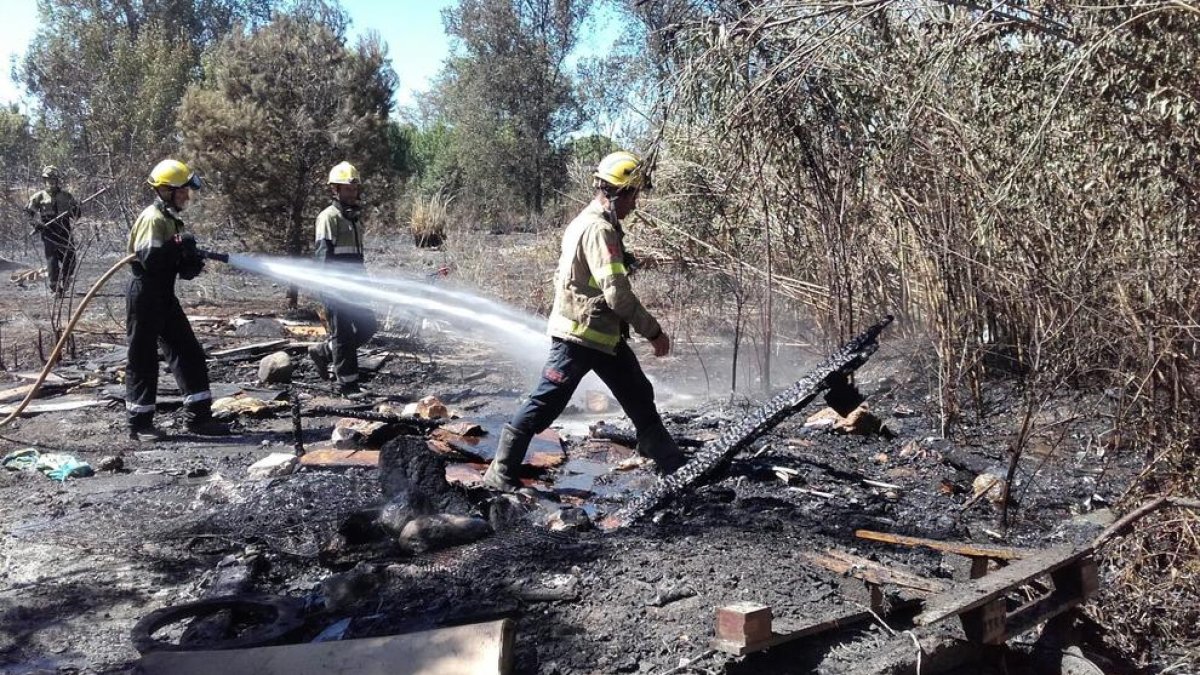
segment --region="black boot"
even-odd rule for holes
[[[189,433],[201,436],[231,436],[232,430],[227,423],[214,419],[211,412],[211,404],[208,400],[200,404],[186,407],[184,411],[184,422]]]
[[[645,431],[639,431],[638,435],[637,452],[642,456],[650,458],[655,462],[658,473],[664,476],[672,474],[687,462],[686,458],[676,442],[660,421],[658,424]]]
[[[504,424],[500,435],[495,456],[483,478],[483,483],[485,487],[505,492],[514,492],[523,488],[518,477],[522,462],[532,439],[531,435],[522,433],[509,424]]]
[[[140,413],[130,415],[128,419],[129,436],[130,440],[141,442],[155,442],[165,439],[167,434],[153,425],[153,413]]]
[[[330,365],[332,358],[328,342],[321,342],[308,347],[307,352],[310,359],[313,363],[316,371],[321,380],[331,380]]]

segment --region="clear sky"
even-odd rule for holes
[[[396,105],[405,106],[413,102],[415,93],[426,89],[449,52],[449,42],[444,33],[441,15],[443,9],[454,4],[454,0],[340,0],[352,20],[351,33],[357,34],[371,30],[377,31],[388,45],[392,65],[399,78]],[[36,31],[36,0],[0,0],[0,12],[3,16],[0,26],[0,54],[3,70],[0,74],[0,103],[22,100],[24,92],[10,77],[12,59],[21,57]],[[610,45],[616,35],[617,26],[611,20],[597,20],[590,22],[580,49],[580,54],[593,54]]]

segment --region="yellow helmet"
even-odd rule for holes
[[[202,181],[184,163],[173,159],[165,159],[156,165],[152,170],[147,180],[148,184],[154,187],[165,187],[178,188],[187,187],[198,190],[202,188]]]
[[[604,157],[600,162],[593,176],[597,187],[603,187],[600,183],[620,189],[634,188],[638,189],[650,187],[649,175],[644,169],[642,160],[635,154],[625,151],[616,151]]]
[[[343,161],[332,168],[329,173],[328,184],[345,184],[347,185],[360,183],[360,176],[357,168],[348,162]]]
[[[60,178],[61,176],[59,169],[53,165],[48,165],[43,168],[42,175],[43,178]]]

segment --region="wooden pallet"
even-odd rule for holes
[[[1068,610],[1084,603],[1098,588],[1097,566],[1090,547],[1081,549],[1062,547],[1047,550],[1016,561],[1004,568],[968,582],[960,583],[943,593],[924,602],[924,611],[914,619],[918,625],[927,626],[955,616],[959,617],[967,638],[975,642],[991,645],[1001,644]],[[1007,595],[1042,576],[1049,576],[1054,586],[1050,590],[1014,609],[1009,609]]]

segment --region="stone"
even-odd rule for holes
[[[551,531],[582,531],[591,529],[592,522],[585,510],[577,507],[568,507],[552,513],[547,520],[547,525]]]
[[[591,413],[598,414],[606,413],[613,409],[613,401],[604,391],[596,390],[588,390],[584,392],[585,407],[587,411]]]
[[[471,543],[492,534],[492,529],[488,522],[484,519],[448,514],[438,514],[427,516],[420,516],[409,521],[404,527],[397,541],[402,550],[414,554],[435,551],[450,547]]]
[[[342,418],[336,422],[331,438],[336,448],[343,449],[378,447],[388,440],[388,431],[393,429],[387,422],[361,420],[352,418]]]
[[[446,419],[450,417],[448,409],[446,405],[436,397],[431,395],[420,399],[417,403],[416,412],[416,416],[426,419]]]
[[[264,357],[260,362],[258,373],[258,382],[265,384],[289,384],[295,367],[286,351],[278,351]]]
[[[98,471],[112,472],[121,471],[124,467],[124,461],[122,455],[117,455],[115,456],[107,456],[100,459],[97,463],[96,467]]]
[[[251,465],[246,472],[250,479],[262,479],[276,477],[290,474],[295,471],[299,463],[298,459],[293,453],[272,453]]]

